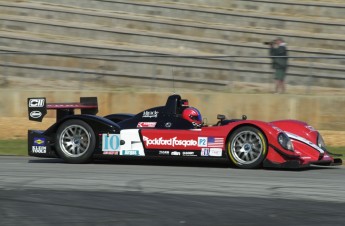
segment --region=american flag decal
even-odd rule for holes
[[[223,148],[224,140],[224,138],[210,137],[208,137],[208,145],[206,146],[210,147],[219,148]]]

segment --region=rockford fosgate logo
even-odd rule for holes
[[[163,139],[162,137],[153,139],[149,139],[149,138],[144,136],[143,139],[145,143],[146,141],[146,146],[155,145],[172,146],[172,147],[179,146],[185,146],[183,147],[192,146],[197,146],[197,141],[195,140],[180,140],[176,137],[168,139]]]

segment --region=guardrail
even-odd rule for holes
[[[271,59],[274,57],[266,56],[217,55],[185,55],[155,54],[103,54],[36,52],[0,51],[0,63],[2,78],[2,87],[6,85],[11,76],[25,76],[34,78],[38,76],[51,76],[50,79],[62,80],[73,77],[74,80],[79,80],[79,87],[74,87],[82,90],[84,82],[92,75],[99,79],[104,77],[128,80],[128,84],[139,85],[143,82],[154,90],[157,86],[170,87],[178,83],[183,87],[199,88],[232,91],[234,83],[239,82],[271,84],[273,80],[273,72],[271,68]],[[313,86],[345,88],[345,65],[332,64],[332,60],[345,60],[345,56],[289,56],[289,67],[287,75],[287,84],[305,86],[305,93],[310,93]]]

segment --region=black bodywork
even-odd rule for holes
[[[148,109],[135,115],[131,114],[113,114],[102,117],[94,115],[98,112],[97,99],[95,98],[81,98],[80,105],[78,103],[64,104],[46,104],[40,108],[29,108],[29,113],[33,111],[42,111],[42,116],[39,120],[30,118],[30,113],[29,116],[29,120],[41,121],[46,113],[46,109],[53,109],[57,111],[56,123],[55,123],[46,130],[28,130],[28,145],[29,155],[41,157],[58,157],[55,146],[56,146],[57,131],[60,125],[68,120],[75,119],[82,120],[91,126],[95,134],[102,134],[106,133],[119,134],[121,129],[130,129],[137,128],[139,122],[156,122],[155,129],[193,129],[194,127],[192,123],[186,120],[181,117],[182,112],[187,106],[182,103],[189,102],[186,100],[182,100],[180,95],[170,95],[165,106],[160,106]],[[96,155],[101,153],[101,146],[100,139],[96,139],[96,148],[94,152]],[[157,117],[143,117],[145,112],[157,112]],[[41,147],[46,150],[45,153],[39,153],[39,148],[36,148],[36,152],[33,151],[33,147]],[[80,108],[81,108],[81,114],[76,115],[74,110]],[[91,106],[93,105],[96,107],[89,109],[83,109],[82,106]],[[41,141],[38,144],[37,140]]]

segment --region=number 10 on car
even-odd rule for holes
[[[116,134],[102,134],[102,151],[119,151],[120,149],[120,135]]]

